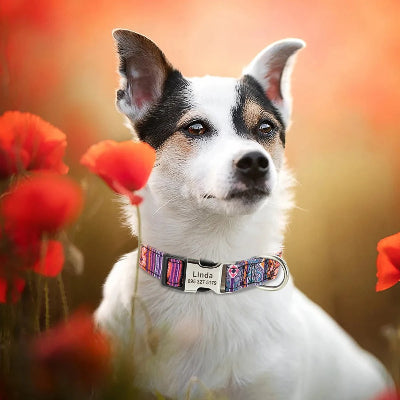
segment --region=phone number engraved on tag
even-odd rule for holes
[[[206,285],[217,285],[217,281],[213,280],[197,279],[188,278],[188,283],[192,283],[194,284],[201,285],[205,284]]]
[[[217,293],[220,293],[220,287],[222,275],[222,265],[219,265],[213,268],[208,268],[192,262],[188,262],[187,264],[185,282],[185,291],[190,292],[197,292],[197,290],[201,288],[210,289]]]

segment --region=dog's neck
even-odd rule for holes
[[[183,200],[178,207],[177,203],[160,204],[148,188],[144,193],[145,201],[141,204],[142,234],[142,243],[146,244],[168,253],[185,257],[206,259],[218,262],[231,262],[256,256],[275,254],[283,248],[283,235],[287,220],[287,212],[292,206],[292,199],[290,188],[293,184],[293,179],[285,167],[280,173],[279,184],[265,204],[253,214],[232,216],[212,214],[207,210],[190,208]],[[126,212],[132,230],[136,235],[136,225],[135,210],[128,205]]]

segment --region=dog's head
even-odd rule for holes
[[[236,214],[251,213],[267,201],[275,189],[282,164],[286,132],[291,118],[290,76],[296,52],[305,45],[300,39],[288,39],[277,42],[267,47],[244,70],[240,79],[205,76],[200,78],[184,78],[178,70],[172,67],[160,49],[146,37],[127,30],[114,30],[113,35],[117,43],[120,60],[121,87],[117,93],[117,108],[127,116],[139,139],[152,145],[157,151],[157,160],[149,182],[149,190],[157,197],[160,204],[167,202],[178,205],[189,204],[220,214]]]

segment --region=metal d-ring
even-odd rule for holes
[[[276,291],[281,289],[285,287],[289,279],[289,269],[286,263],[283,259],[278,256],[269,256],[264,258],[268,259],[273,260],[279,263],[282,268],[284,275],[284,277],[282,281],[277,285],[273,286],[257,285],[256,288],[263,290],[270,291]]]

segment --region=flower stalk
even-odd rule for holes
[[[68,301],[67,300],[62,274],[60,273],[57,277],[57,281],[60,293],[61,303],[62,303],[63,315],[65,321],[69,320],[68,319],[69,313]]]
[[[46,332],[49,328],[50,324],[50,319],[49,300],[49,292],[48,281],[49,280],[45,279],[44,286],[44,290],[45,308],[45,326]]]
[[[132,351],[134,350],[135,334],[135,306],[137,298],[138,287],[139,279],[140,253],[142,240],[141,229],[141,217],[140,210],[138,205],[136,205],[137,223],[137,228],[138,232],[137,237],[137,251],[136,268],[135,277],[134,290],[132,299],[131,312],[131,329]]]

